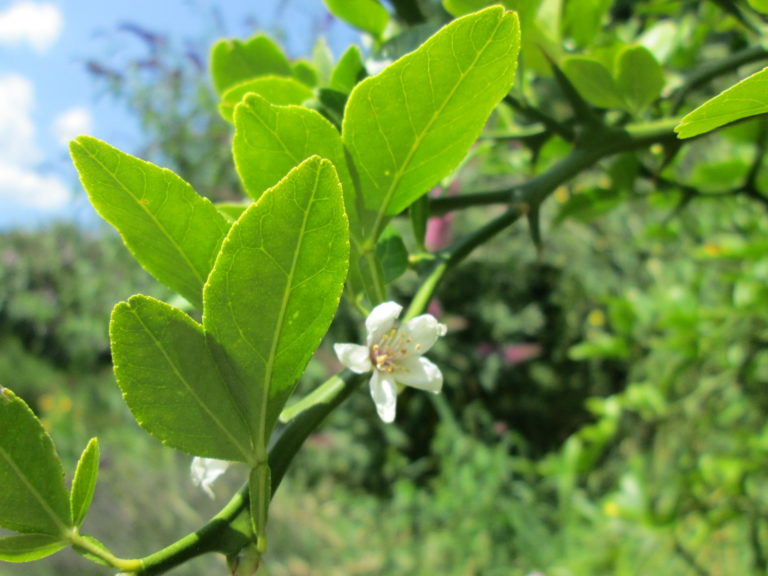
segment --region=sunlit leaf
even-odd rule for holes
[[[125,244],[142,266],[156,278],[198,307],[202,301],[202,289],[229,226],[227,221],[208,200],[198,195],[193,188],[174,173],[124,153],[95,138],[81,136],[70,144],[71,154],[83,185],[96,211],[120,233]]]
[[[506,2],[497,2],[494,0],[442,0],[442,4],[445,10],[453,16],[456,17],[462,16],[482,9],[494,4],[502,3],[506,5],[510,3]]]
[[[348,230],[341,187],[332,164],[314,155],[302,163],[246,210],[233,226],[223,246],[204,293],[204,327],[227,354],[243,387],[245,407],[258,430],[257,445],[265,442],[298,378],[325,334],[336,311],[347,271],[349,255]]]
[[[317,72],[314,66],[308,60],[298,60],[293,62],[292,67],[292,71],[294,78],[295,78],[306,85],[312,88],[316,87],[319,80]]]
[[[454,21],[442,29],[414,52],[400,59],[378,74],[359,83],[351,93],[345,114],[342,133],[358,174],[365,205],[378,213],[390,215],[400,212],[450,172],[460,162],[480,133],[491,112],[512,86],[519,47],[519,26],[516,14],[496,6]]]
[[[236,39],[226,40],[221,40],[213,46],[211,54],[211,71],[214,87],[219,94],[223,94],[227,89],[239,83],[260,76],[267,75],[292,76],[292,70],[290,62],[278,44],[265,35],[257,35],[244,42]]]
[[[228,221],[233,222],[238,219],[248,206],[248,203],[217,203],[216,208]]]
[[[318,79],[318,84],[322,86],[326,86],[330,80],[331,75],[334,68],[334,59],[333,54],[327,42],[323,36],[320,36],[315,42],[312,53],[312,62],[316,71]]]
[[[339,60],[331,76],[329,87],[334,90],[345,94],[349,94],[356,84],[366,75],[366,71],[360,51],[358,47],[353,45],[346,50]]]
[[[324,0],[328,9],[332,14],[351,25],[372,35],[378,38],[383,33],[389,20],[389,12],[376,0]]]
[[[223,118],[229,122],[233,122],[234,107],[249,93],[257,93],[273,104],[278,105],[300,104],[313,96],[313,91],[305,84],[293,78],[278,76],[263,76],[234,85],[225,91],[219,104],[219,110]]]
[[[273,105],[257,95],[249,95],[235,110],[235,134],[233,142],[233,152],[236,166],[245,190],[251,197],[258,199],[265,190],[273,186],[293,168],[311,156],[316,155],[329,160],[334,164],[344,190],[348,213],[353,213],[354,189],[340,135],[336,128],[318,112],[306,108],[293,106],[282,107]]]
[[[7,389],[0,389],[0,527],[28,534],[48,535],[60,540],[72,525],[69,497],[64,484],[64,472],[52,441],[39,420],[23,400]],[[32,543],[28,540],[15,541],[20,547],[23,542]]]
[[[679,138],[688,138],[700,135],[735,121],[760,114],[768,113],[768,67],[750,76],[706,102],[682,118],[680,122],[675,129]]]
[[[193,455],[224,460],[249,461],[252,454],[250,414],[244,401],[247,395],[242,389],[244,384],[225,379],[212,351],[202,327],[183,312],[153,298],[137,295],[117,305],[113,310],[110,329],[115,375],[126,402],[137,421],[145,430],[168,445]]]

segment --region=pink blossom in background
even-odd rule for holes
[[[452,237],[453,225],[453,212],[443,216],[430,218],[427,223],[427,227],[425,237],[425,247],[430,251],[438,251],[446,248],[449,244]]]
[[[441,250],[447,247],[452,237],[453,227],[453,212],[442,216],[430,218],[427,223],[427,227],[425,235],[425,245],[428,250],[435,251]],[[452,196],[457,194],[459,184],[458,180],[454,180],[445,193],[446,196]],[[432,190],[431,197],[439,197],[443,195],[443,188],[437,187]]]
[[[427,310],[428,313],[437,318],[440,318],[443,314],[443,308],[439,300],[433,298],[429,304]]]
[[[525,362],[541,355],[542,351],[542,347],[538,344],[533,343],[529,344],[524,343],[522,344],[511,344],[503,347],[503,355],[507,364],[511,366]]]
[[[476,353],[481,357],[487,357],[493,355],[497,355],[501,356],[507,366],[512,366],[517,365],[538,357],[542,354],[542,346],[536,343],[515,343],[498,346],[488,341],[477,344]]]

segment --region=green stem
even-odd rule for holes
[[[80,551],[86,552],[89,555],[100,559],[105,563],[119,570],[127,572],[134,572],[139,571],[142,567],[141,561],[134,559],[125,559],[117,557],[104,547],[98,545],[91,540],[75,532],[69,535],[69,540],[72,546]]]
[[[581,136],[582,145],[577,147],[565,158],[548,171],[526,182],[496,190],[435,198],[430,200],[430,216],[439,216],[455,210],[505,203],[516,200],[530,204],[536,204],[535,199],[546,195],[553,191],[552,182],[557,184],[555,188],[585,168],[590,166],[602,158],[617,153],[650,145],[658,142],[674,140],[673,128],[678,123],[677,119],[670,118],[658,121],[629,125],[620,129],[604,128],[588,132]]]
[[[345,381],[340,376],[335,375],[300,400],[283,410],[279,418],[280,422],[284,423],[288,423],[296,418],[299,414],[318,404],[328,403],[332,401],[345,385]]]
[[[250,507],[247,482],[233,497],[222,510],[200,529],[184,537],[165,548],[144,558],[136,560],[124,560],[105,554],[104,550],[91,544],[86,549],[116,568],[140,576],[153,576],[162,574],[202,554],[211,552],[234,553],[250,543],[249,535],[233,527],[240,519],[245,527],[251,522],[246,516]],[[283,428],[274,434],[272,445],[269,451],[269,467],[271,475],[271,491],[273,496],[279,486],[293,458],[303,443],[322,421],[360,385],[365,377],[346,371],[329,379],[306,399],[291,407],[290,419]]]
[[[516,187],[492,193],[496,195],[505,194],[507,200],[513,202],[508,210],[471,234],[461,239],[443,255],[422,283],[414,297],[404,319],[415,317],[425,310],[446,273],[466,258],[474,249],[483,244],[512,224],[533,206],[538,206],[558,187],[603,158],[621,152],[645,147],[651,144],[675,139],[673,129],[677,122],[676,118],[662,121],[616,129],[601,128],[582,136],[581,141],[586,143],[575,147],[571,153],[547,171]]]
[[[423,313],[427,308],[436,290],[446,273],[457,265],[477,247],[484,243],[516,221],[524,212],[524,207],[516,204],[504,213],[470,235],[459,241],[433,268],[429,274],[423,281],[411,302],[405,315],[404,320],[410,319]]]
[[[305,404],[302,410],[295,409],[293,419],[273,435],[273,441],[269,451],[269,461],[272,477],[272,488],[273,494],[277,489],[294,457],[304,442],[330,413],[344,401],[367,379],[366,375],[355,374],[345,370],[327,381],[312,394],[316,402],[311,405]]]
[[[513,187],[500,190],[479,192],[471,192],[456,196],[444,196],[431,199],[430,204],[430,216],[440,216],[453,211],[481,206],[485,206],[497,204],[503,204],[509,202],[511,193],[518,188]]]
[[[249,539],[243,534],[233,529],[233,524],[236,518],[248,509],[248,484],[246,483],[233,497],[222,510],[200,529],[184,537],[165,548],[140,560],[142,566],[141,570],[135,570],[136,576],[149,576],[162,574],[202,554],[215,551],[226,553],[236,551],[249,543]]]
[[[506,95],[503,101],[518,113],[533,121],[540,123],[551,133],[556,134],[568,142],[572,142],[574,137],[573,131],[570,127],[563,124],[536,108],[528,106],[524,104],[511,95]]]

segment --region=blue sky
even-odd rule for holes
[[[61,218],[87,223],[94,218],[68,159],[66,141],[79,134],[91,134],[129,152],[136,148],[140,139],[136,119],[128,115],[86,72],[85,61],[96,58],[107,63],[142,54],[137,40],[119,29],[121,24],[130,23],[182,40],[211,37],[217,28],[217,14],[225,36],[246,38],[258,31],[284,35],[284,44],[291,57],[308,56],[318,34],[324,34],[337,58],[347,44],[360,40],[354,31],[328,17],[321,0],[228,0],[224,2],[209,0],[133,0],[129,2],[89,0],[0,0],[0,228],[39,226]]]

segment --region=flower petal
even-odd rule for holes
[[[411,358],[401,364],[393,375],[397,382],[409,386],[420,389],[437,393],[441,391],[443,382],[443,377],[442,373],[438,367],[428,359],[422,357],[420,358]]]
[[[381,419],[386,423],[394,422],[396,410],[397,387],[394,380],[387,374],[379,371],[374,371],[370,383],[371,395],[376,405],[377,411]]]
[[[345,366],[354,372],[360,374],[371,371],[372,365],[370,358],[370,353],[368,347],[355,344],[342,343],[334,344],[334,350],[340,362]]]
[[[445,335],[446,331],[446,326],[438,322],[436,318],[429,314],[424,314],[416,317],[406,322],[401,326],[400,331],[402,334],[411,340],[410,347],[419,355],[426,353],[434,344],[438,338]]]
[[[214,498],[214,495],[211,486],[215,480],[225,472],[231,463],[216,459],[195,457],[192,462],[191,467],[191,474],[193,483],[203,489],[209,497]]]
[[[394,326],[395,321],[402,311],[402,306],[394,302],[390,301],[377,305],[371,312],[366,320],[367,338],[367,342],[369,346],[377,341]]]

